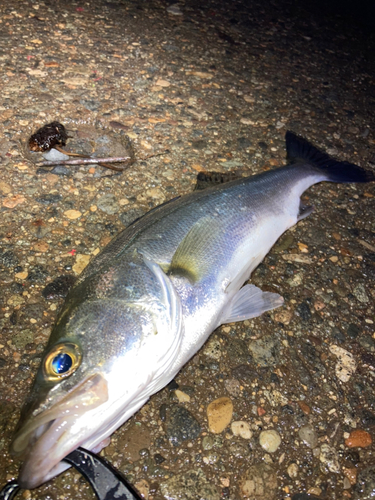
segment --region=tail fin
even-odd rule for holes
[[[298,136],[290,131],[287,131],[285,137],[286,141],[287,157],[293,162],[306,162],[314,166],[319,170],[325,173],[328,181],[340,183],[362,183],[375,181],[375,173],[366,170],[354,164],[347,162],[341,162],[331,157],[326,153],[319,150],[302,137]]]

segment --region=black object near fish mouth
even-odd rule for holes
[[[116,469],[107,461],[93,452],[81,448],[77,448],[63,459],[78,470],[90,484],[99,500],[112,500],[116,497],[116,500],[141,500],[141,496],[136,491]],[[20,490],[17,481],[10,481],[0,492],[0,500],[13,500]]]

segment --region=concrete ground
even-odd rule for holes
[[[0,213],[0,486],[16,476],[20,462],[9,455],[8,449],[22,403],[28,392],[64,294],[81,268],[125,226],[158,204],[193,190],[198,171],[256,173],[285,164],[285,130],[292,129],[339,159],[375,170],[375,120],[374,37],[370,24],[347,12],[303,8],[291,0],[181,2],[173,5],[161,0],[62,1],[2,1],[0,8]],[[261,288],[280,293],[285,299],[284,307],[255,319],[219,328],[170,385],[155,396],[113,436],[103,455],[124,473],[147,500],[196,500],[369,499],[375,497],[374,425],[375,419],[374,377],[375,373],[375,266],[374,185],[321,184],[311,188],[303,199],[316,210],[282,237],[253,275],[252,282]],[[56,120],[64,124],[70,134],[66,149],[102,156],[135,155],[136,161],[120,174],[98,165],[40,167],[41,153],[30,153],[26,142],[39,127]],[[20,499],[89,499],[95,496],[77,471],[69,471],[36,489],[20,493]],[[225,430],[215,429],[209,419],[212,402],[223,397],[220,414]]]

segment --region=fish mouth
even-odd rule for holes
[[[97,408],[108,401],[108,388],[106,380],[102,374],[96,373],[78,386],[65,397],[50,408],[26,419],[26,422],[17,432],[11,445],[11,453],[24,459],[21,469],[18,482],[21,487],[27,489],[33,489],[68,468],[68,464],[61,463],[64,457],[79,446],[83,446],[92,451],[100,449],[97,445],[105,439],[99,431],[100,425]]]

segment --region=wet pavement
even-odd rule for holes
[[[302,10],[291,2],[204,2],[189,0],[175,5],[160,1],[37,2],[4,0],[1,5],[0,192],[0,305],[0,485],[17,476],[19,463],[7,454],[11,436],[64,294],[84,266],[118,231],[158,204],[193,190],[197,173],[205,169],[226,173],[237,170],[255,173],[282,165],[285,157],[284,134],[289,128],[341,159],[375,169],[374,76],[374,37],[370,29],[353,21]],[[375,371],[375,267],[374,186],[321,184],[310,189],[305,197],[316,211],[283,236],[253,275],[252,282],[265,290],[281,293],[286,306],[256,319],[220,327],[171,384],[155,396],[112,437],[111,444],[101,452],[150,500],[176,499],[241,500],[371,499],[375,497],[375,459],[374,455],[375,399],[373,390]],[[41,154],[27,152],[26,141],[39,127],[56,120],[66,125],[70,138],[65,149],[98,157],[135,155],[136,161],[120,174],[99,165],[40,167]],[[19,498],[51,500],[95,498],[78,472],[69,471],[34,491],[24,491]]]

